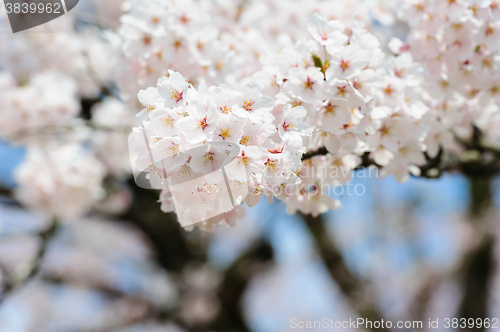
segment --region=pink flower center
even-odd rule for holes
[[[349,66],[349,61],[342,60],[340,66],[344,72]]]
[[[307,77],[307,81],[304,84],[305,88],[310,89],[312,89],[314,83],[315,82],[311,81],[310,77]]]
[[[251,99],[247,100],[245,100],[243,104],[243,108],[247,111],[249,112],[252,111],[253,107],[255,103],[256,102]]]
[[[183,99],[183,92],[179,92],[177,89],[173,89],[170,93],[171,98],[176,100],[177,103]]]
[[[206,116],[203,120],[199,121],[198,125],[199,129],[200,127],[203,131],[208,125]]]

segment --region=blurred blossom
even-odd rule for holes
[[[335,19],[350,24],[352,14],[357,13],[357,18],[368,23],[372,21],[370,14],[382,12],[379,6],[383,1],[359,1],[354,2],[336,1],[294,1],[278,2],[265,0],[245,2],[220,0],[215,2],[211,1],[150,1],[146,3],[136,0],[129,0],[124,7],[128,11],[121,19],[121,26],[118,32],[121,42],[122,59],[118,67],[118,82],[129,103],[135,104],[133,96],[141,89],[155,84],[158,78],[167,74],[167,68],[182,73],[188,81],[198,85],[202,79],[209,85],[224,84],[234,88],[242,88],[248,81],[251,75],[261,68],[260,57],[273,54],[308,35],[304,29],[313,13],[320,12],[329,19]],[[385,10],[385,15],[390,17],[391,11]]]
[[[87,219],[85,220],[75,220],[61,230],[58,238],[53,241],[44,266],[44,273],[54,277],[84,285],[107,289],[115,289],[125,293],[145,298],[161,307],[169,307],[176,301],[177,293],[175,286],[168,275],[150,262],[151,252],[138,232],[126,225],[114,224],[104,221]]]
[[[0,83],[2,87],[2,101],[0,105],[0,110],[2,114],[2,120],[0,124],[0,134],[7,138],[11,137],[15,140],[27,141],[40,140],[39,131],[43,131],[48,127],[55,127],[68,125],[72,119],[78,115],[80,108],[75,82],[69,77],[59,72],[49,71],[34,74],[29,81],[19,87],[16,81],[6,71],[0,75]]]
[[[151,322],[152,323],[147,323],[139,324],[121,329],[118,331],[123,332],[181,332],[186,331],[172,323],[162,324]]]
[[[0,308],[0,321],[6,330],[15,332],[20,331],[33,332],[37,331],[50,332],[60,330],[101,330],[114,327],[130,321],[143,317],[147,310],[144,304],[125,299],[115,299],[93,290],[77,286],[60,285],[34,281],[19,292]]]
[[[105,165],[109,173],[117,177],[122,178],[126,176],[131,172],[127,141],[128,137],[128,130],[133,126],[133,114],[123,102],[113,98],[106,98],[103,102],[95,104],[92,109],[92,123],[97,127],[93,132],[90,138],[93,147],[97,156]]]
[[[88,150],[77,144],[68,144],[62,145],[53,144],[46,146],[30,146],[25,160],[15,173],[15,179],[18,185],[15,190],[17,198],[27,206],[34,209],[60,218],[75,217],[83,215],[90,210],[93,203],[102,197],[101,182],[104,176],[104,169],[101,163]]]
[[[25,84],[34,73],[51,70],[60,72],[73,79],[80,97],[94,97],[99,94],[100,86],[110,80],[111,71],[110,64],[112,59],[108,53],[109,46],[98,33],[89,33],[84,30],[78,31],[75,25],[75,11],[72,11],[64,16],[40,26],[30,29],[30,33],[10,34],[6,33],[1,35],[0,40],[5,46],[0,53],[0,68],[5,71],[9,71],[20,84]],[[6,11],[1,11],[1,17],[2,30],[10,30],[6,16]],[[66,97],[62,93],[60,97]]]
[[[210,292],[216,290],[221,280],[221,276],[212,268],[209,265],[191,264],[184,268],[183,273],[183,282],[187,288],[197,291],[206,292]]]
[[[467,210],[467,203],[486,211],[498,184],[490,181],[491,174],[498,174],[500,135],[500,0],[241,0],[82,0],[76,10],[24,33],[10,34],[7,13],[0,10],[0,138],[27,154],[12,176],[2,173],[3,182],[17,185],[12,189],[0,187],[0,332],[108,331],[121,332],[180,332],[190,330],[246,330],[268,332],[289,330],[291,320],[354,320],[363,301],[386,319],[439,319],[458,316],[466,302],[468,292],[482,301],[491,317],[500,314],[499,232],[497,211],[483,212],[480,218]],[[252,251],[257,240],[271,243],[273,258],[265,263]],[[332,195],[330,187],[359,184],[364,195]],[[1,146],[2,169],[14,169],[13,153]],[[342,268],[356,289],[342,288]],[[135,186],[137,171],[146,177],[144,186]],[[187,235],[173,227],[178,225],[168,213],[174,212]],[[457,170],[467,176],[441,176],[441,172]],[[300,214],[313,215],[315,224],[303,223]],[[238,228],[209,234],[219,225]],[[435,176],[440,180],[424,182],[413,178]],[[494,245],[485,253],[477,251],[490,242]],[[375,164],[372,173],[365,164]]]
[[[220,308],[219,299],[213,294],[208,294],[192,292],[187,292],[182,298],[180,304],[180,317],[190,326],[202,325],[208,323],[214,319],[218,313]]]
[[[0,321],[3,327],[10,327],[9,331],[36,331],[52,331],[56,329],[78,329],[91,330],[126,325],[147,315],[153,305],[167,310],[177,303],[177,288],[171,277],[154,263],[151,250],[140,233],[126,224],[94,219],[84,219],[63,223],[48,248],[48,252],[43,260],[39,278],[29,283],[23,290],[12,295],[0,308]],[[39,244],[39,239],[26,236],[3,239],[0,243],[0,264],[3,280],[22,278],[33,262],[33,256]],[[20,323],[12,312],[24,313],[21,327],[15,325]],[[37,219],[35,215],[26,215],[24,220],[36,223]],[[0,225],[6,224],[9,220],[1,218]]]
[[[99,213],[106,215],[120,215],[124,213],[129,209],[133,199],[133,195],[130,187],[126,184],[118,182],[105,182],[106,197],[104,199],[99,201],[94,204],[93,209]]]

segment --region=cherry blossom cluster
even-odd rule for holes
[[[135,118],[135,127],[128,143],[134,152],[132,159],[136,179],[146,172],[148,186],[163,190],[160,199],[164,211],[176,210],[186,229],[196,225],[209,231],[218,223],[232,224],[245,213],[240,204],[255,205],[263,195],[285,201],[288,211],[317,214],[336,208],[340,204],[324,192],[329,186],[346,184],[364,159],[376,164],[383,175],[390,175],[403,182],[411,175],[420,175],[420,166],[443,151],[458,150],[457,140],[469,140],[476,126],[483,133],[487,145],[500,148],[497,127],[500,120],[499,97],[500,5],[497,0],[447,0],[359,1],[350,2],[293,0],[293,4],[268,0],[245,1],[217,0],[160,1],[118,0],[97,8],[107,15],[110,25],[119,18],[114,14],[119,6],[126,14],[121,17],[119,31],[106,33],[86,28],[78,28],[72,13],[37,30],[52,29],[67,32],[27,34],[5,39],[6,48],[0,55],[0,109],[3,115],[0,132],[2,138],[42,151],[47,147],[80,146],[96,160],[108,178],[124,180],[130,173],[126,135],[134,125],[132,110],[138,103],[132,96],[140,91],[138,101],[145,107]],[[79,118],[81,100],[100,99],[94,106],[88,120]],[[394,55],[384,53],[385,37],[403,32],[405,24],[409,26],[408,38],[391,40],[387,47]],[[181,182],[198,181],[197,190],[178,199]],[[27,202],[28,206],[53,206],[53,199],[63,200],[64,196],[48,195],[46,204]],[[390,33],[382,37],[372,19],[384,26],[394,24]],[[209,171],[222,168],[225,173],[202,184]],[[109,84],[114,78],[121,96],[112,97]],[[229,191],[236,193],[229,206],[220,203]],[[176,199],[178,204],[187,204],[188,209],[178,209]],[[37,159],[31,156],[26,161],[35,164]],[[205,223],[194,222],[201,216]]]
[[[89,150],[85,150],[81,145],[70,143],[61,144],[53,143],[42,145],[29,145],[25,162],[15,171],[15,179],[18,185],[16,189],[16,197],[27,207],[60,218],[69,218],[78,217],[87,213],[95,202],[103,196],[101,183],[105,175],[105,169]]]
[[[123,200],[119,202],[107,200],[101,189],[104,179],[118,178],[122,180],[130,173],[127,143],[128,132],[133,125],[133,115],[122,102],[111,98],[95,105],[92,118],[86,121],[80,117],[82,101],[101,98],[101,90],[112,81],[113,68],[112,47],[96,27],[78,26],[74,11],[58,19],[32,29],[29,33],[2,34],[2,51],[0,55],[0,113],[2,117],[0,124],[0,139],[25,147],[26,157],[17,170],[15,178],[17,186],[15,191],[17,200],[27,207],[61,218],[83,216],[98,203],[101,209],[105,205],[123,206]],[[0,24],[3,29],[10,29],[5,11],[0,11]]]
[[[421,70],[409,55],[386,58],[376,37],[368,32],[360,21],[353,20],[348,36],[344,24],[338,21],[329,21],[322,15],[316,13],[307,28],[312,38],[300,40],[294,47],[286,48],[278,55],[271,57],[263,57],[263,69],[253,76],[254,80],[262,89],[263,93],[274,97],[282,108],[289,104],[303,106],[307,111],[306,123],[314,128],[314,134],[303,143],[309,152],[325,147],[329,153],[306,160],[299,174],[302,180],[301,190],[288,198],[288,211],[318,214],[339,206],[325,192],[327,184],[340,185],[350,181],[351,171],[361,164],[361,156],[367,153],[382,169],[383,175],[392,174],[400,181],[407,179],[410,172],[418,173],[418,165],[425,163],[423,141],[427,134],[424,118],[429,109],[421,100]]]
[[[197,91],[177,72],[169,71],[169,77],[161,77],[156,87],[139,92],[139,100],[145,108],[136,116],[136,127],[129,143],[136,152],[133,161],[138,170],[149,172],[152,187],[163,190],[161,195],[162,209],[183,214],[179,219],[192,221],[180,224],[190,229],[195,224],[209,231],[222,220],[230,225],[234,223],[231,213],[238,210],[218,205],[224,188],[224,179],[220,175],[212,184],[203,180],[195,186],[199,190],[175,189],[178,184],[189,181],[220,167],[229,151],[225,145],[221,150],[214,146],[198,148],[204,144],[220,142],[237,144],[240,151],[237,158],[240,168],[227,165],[232,191],[248,188],[248,196],[243,191],[236,201],[253,207],[265,194],[271,202],[274,196],[285,202],[289,213],[300,212],[316,215],[338,207],[340,203],[325,192],[329,184],[340,185],[350,182],[351,172],[361,164],[361,156],[367,154],[381,167],[384,175],[391,174],[401,181],[405,181],[410,174],[418,175],[418,166],[424,164],[427,147],[424,142],[428,133],[429,108],[422,100],[422,71],[409,54],[393,57],[386,57],[377,38],[366,30],[363,23],[354,19],[348,32],[340,21],[328,21],[323,15],[315,14],[307,27],[311,38],[299,40],[294,46],[285,48],[277,56],[262,56],[263,69],[253,75],[253,82],[248,83],[242,92],[230,90],[224,86],[206,88],[203,83]],[[325,155],[317,155],[302,162],[303,154],[324,148],[329,152]],[[186,203],[187,209],[176,208],[174,190],[183,195],[180,200]],[[207,217],[213,212],[218,216],[211,219]],[[194,222],[200,218],[207,221],[199,223]]]
[[[347,2],[339,0],[328,1],[295,0],[286,2],[269,0],[243,1],[222,0],[150,1],[129,0],[123,7],[128,11],[121,19],[121,26],[116,37],[120,49],[121,59],[117,69],[117,80],[125,98],[132,102],[136,102],[134,97],[138,90],[154,85],[159,77],[167,75],[168,68],[179,72],[190,82],[196,85],[203,80],[209,85],[224,84],[232,88],[239,89],[243,88],[255,72],[261,69],[260,59],[262,55],[278,53],[282,48],[291,46],[299,39],[307,36],[307,32],[303,29],[314,12],[320,12],[328,18],[342,21],[349,26],[351,17],[355,12],[359,20],[369,23],[375,17],[388,24],[393,21],[392,13],[386,7],[389,2],[375,1],[359,1]]]
[[[264,194],[271,203],[274,197],[284,198],[282,189],[285,184],[296,185],[300,180],[298,174],[301,163],[301,155],[305,152],[303,137],[311,135],[313,129],[302,121],[306,115],[306,109],[300,106],[285,105],[276,115],[274,98],[262,95],[258,87],[250,81],[242,91],[231,90],[223,85],[208,88],[202,83],[198,89],[193,88],[179,72],[169,71],[169,76],[160,78],[156,87],[141,91],[138,96],[145,108],[136,115],[136,126],[129,139],[134,169],[149,173],[149,180],[152,188],[163,189],[160,199],[163,211],[169,212],[175,209],[182,226],[189,229],[196,226],[210,232],[218,223],[231,225],[244,216],[244,209],[238,205],[245,203],[249,206],[256,205]],[[225,174],[216,172],[225,166]],[[233,160],[226,160],[233,153]],[[232,195],[232,199],[226,199],[228,194]]]
[[[425,67],[427,76],[422,85],[427,94],[426,103],[431,108],[433,116],[428,124],[431,128],[425,142],[431,156],[437,154],[439,145],[450,151],[458,150],[453,136],[466,141],[472,137],[474,126],[481,130],[488,145],[500,147],[497,127],[500,119],[500,110],[498,104],[500,97],[500,2],[496,0],[463,0],[445,1],[405,0],[399,14],[400,18],[408,22],[410,29],[406,42],[395,39],[390,42],[391,50],[397,54],[410,54]]]
[[[76,30],[75,25],[75,16],[71,12],[62,17],[43,25],[31,29],[29,33],[24,33],[12,35],[6,34],[2,36],[2,52],[0,52],[0,70],[9,71],[19,83],[23,84],[30,80],[31,76],[35,73],[51,70],[60,72],[73,79],[78,89],[79,95],[88,98],[97,96],[100,91],[100,86],[110,81],[113,73],[112,49],[100,33],[90,29]],[[0,11],[0,27],[4,32],[10,29],[5,11]]]
[[[79,101],[77,97],[77,88],[72,79],[58,72],[51,71],[37,74],[32,77],[28,84],[20,86],[10,74],[5,72],[0,74],[0,86],[1,90],[0,106],[2,113],[2,120],[0,123],[0,133],[2,137],[11,138],[26,141],[34,138],[30,135],[39,134],[39,131],[48,127],[55,127],[67,125],[73,119],[77,116],[80,110]]]

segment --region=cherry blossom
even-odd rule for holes
[[[163,108],[165,96],[158,92],[167,85],[168,78],[159,78],[157,88],[150,88],[139,92],[138,97],[144,105],[157,105],[149,112],[138,112],[142,120],[137,123],[129,138],[134,174],[147,172],[151,188],[163,189],[160,198],[163,211],[175,211],[183,228],[192,229],[193,224],[209,231],[218,223],[234,225],[234,219],[243,215],[232,211],[241,209],[241,204],[255,205],[262,195],[281,195],[280,187],[288,183],[294,185],[301,181],[295,174],[300,167],[300,156],[304,150],[302,138],[312,135],[312,128],[303,122],[307,114],[306,108],[288,105],[278,119],[272,113],[275,107],[275,99],[261,94],[256,84],[249,82],[242,91],[231,90],[223,86],[206,87],[203,83],[196,89],[189,85],[183,94],[183,102],[173,104],[171,108]],[[171,71],[169,76],[184,87],[185,81],[181,74]]]
[[[101,184],[106,170],[101,163],[94,157],[90,151],[86,151],[82,146],[75,144],[63,144],[65,145],[31,146],[27,152],[26,161],[16,170],[15,177],[17,183],[16,194],[17,198],[27,206],[44,213],[61,218],[77,217],[89,211],[94,203],[102,198]]]

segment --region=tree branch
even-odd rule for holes
[[[488,300],[491,275],[495,268],[493,248],[495,244],[494,236],[486,233],[481,225],[490,209],[493,205],[492,200],[491,178],[473,178],[469,180],[470,184],[470,203],[469,212],[472,224],[482,233],[481,240],[478,246],[471,251],[465,258],[459,276],[462,280],[464,291],[463,297],[459,309],[459,317],[467,319],[471,318],[475,319],[479,318],[484,320],[487,316],[488,312]],[[484,328],[480,328],[477,330],[484,330]]]
[[[488,178],[500,174],[500,151],[485,146],[478,143],[462,142],[458,141],[467,149],[461,157],[452,157],[445,154],[441,147],[436,157],[432,158],[425,152],[426,164],[419,166],[421,175],[419,177],[423,178],[434,179],[439,178],[444,173],[454,171],[458,171],[470,178]],[[370,153],[367,152],[360,156],[363,162],[355,169],[366,168],[372,166],[379,168],[382,167],[369,157]],[[302,158],[302,162],[315,156],[326,155],[330,153],[323,147],[316,150],[305,153]],[[488,154],[494,157],[495,158],[488,158]],[[472,154],[472,158],[467,156]]]
[[[329,153],[325,147],[322,147],[317,150],[313,151],[310,151],[306,153],[302,156],[302,161],[313,158],[313,157],[321,155],[325,155]]]
[[[267,241],[260,240],[250,248],[241,256],[225,271],[224,278],[220,287],[219,294],[219,298],[221,301],[221,310],[218,316],[210,326],[210,330],[219,331],[237,331],[244,332],[249,330],[244,318],[241,308],[242,298],[250,280],[261,271],[262,267],[268,262],[273,259],[273,249]]]
[[[34,261],[31,268],[26,275],[19,280],[13,280],[7,276],[8,280],[0,296],[0,305],[5,301],[7,297],[17,289],[24,285],[32,279],[37,275],[39,271],[47,249],[49,243],[56,233],[58,228],[58,220],[54,218],[50,226],[38,234],[40,239],[41,243],[36,254]]]
[[[322,216],[315,217],[301,214],[302,218],[305,224],[313,238],[319,254],[329,273],[351,305],[357,312],[359,317],[372,321],[381,321],[382,317],[378,309],[372,294],[366,284],[355,275],[348,269],[340,252],[333,242],[332,242],[324,225],[324,220]],[[375,329],[378,331],[388,331],[385,329]]]

